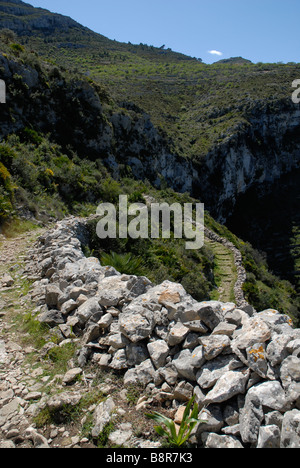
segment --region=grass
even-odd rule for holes
[[[2,234],[7,238],[12,239],[17,237],[25,233],[34,231],[40,228],[41,227],[31,221],[16,218],[14,219],[8,220],[2,225],[1,230],[1,234]]]
[[[43,408],[34,418],[34,422],[37,426],[39,428],[51,425],[52,424],[58,425],[67,424],[71,423],[76,424],[80,421],[88,408],[93,405],[98,404],[105,399],[101,393],[95,390],[87,392],[83,395],[79,403],[75,406],[70,406],[66,405],[61,409],[57,411],[50,411],[48,407]],[[90,434],[90,429],[92,422],[90,418],[88,418],[83,426],[82,431],[82,436],[85,437]]]
[[[41,323],[35,319],[32,315],[32,310],[30,310],[25,313],[23,312],[15,316],[14,321],[16,328],[22,332],[22,343],[25,345],[31,345],[38,349],[40,349],[45,345],[47,337],[49,333],[49,327],[46,325]]]
[[[145,388],[141,385],[142,386],[136,385],[138,386],[132,385],[130,385],[126,387],[127,392],[126,393],[126,398],[129,406],[135,406],[137,402],[143,393],[144,389]]]
[[[208,239],[207,238],[207,242],[214,254],[214,276],[217,288],[211,294],[211,299],[215,300],[219,300],[223,302],[235,302],[234,288],[237,278],[237,272],[236,267],[234,263],[234,257],[232,252],[220,243],[213,242]]]

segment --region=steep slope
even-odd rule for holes
[[[237,199],[253,185],[272,182],[299,165],[299,146],[300,108],[291,102],[291,84],[300,74],[300,64],[253,64],[243,61],[205,65],[197,59],[143,44],[137,45],[118,43],[93,32],[65,17],[32,7],[20,1],[0,2],[2,10],[0,24],[6,28],[13,17],[12,29],[17,32],[22,43],[64,66],[76,68],[109,89],[111,95],[119,106],[125,108],[125,113],[132,109],[132,102],[149,115],[154,126],[161,129],[168,140],[168,153],[155,148],[156,158],[151,154],[151,163],[147,158],[147,154],[135,153],[128,163],[137,177],[147,177],[152,164],[171,186],[177,190],[188,191],[205,202],[212,214],[224,222],[232,212]],[[178,177],[174,177],[175,165],[186,182],[180,187]],[[188,159],[188,163],[170,157],[169,153]],[[127,132],[125,120],[119,126],[119,133]],[[151,179],[159,183],[159,178],[152,173]],[[126,153],[126,148],[120,146],[120,152]],[[101,153],[101,146],[94,149]]]
[[[2,10],[1,19],[3,27],[11,16],[18,19],[17,26],[11,25],[20,36],[14,39],[2,28],[1,59],[1,73],[7,84],[7,103],[0,115],[2,139],[16,133],[22,139],[18,142],[8,138],[8,148],[17,148],[18,157],[5,149],[2,153],[2,196],[5,202],[4,213],[11,210],[15,191],[14,184],[32,180],[32,185],[17,200],[21,205],[30,190],[35,194],[43,187],[46,207],[50,196],[61,197],[69,206],[74,202],[95,204],[109,190],[98,183],[102,176],[106,180],[108,167],[114,177],[129,176],[149,181],[156,187],[171,187],[180,192],[187,192],[200,199],[217,219],[224,221],[232,213],[241,195],[257,184],[262,188],[262,197],[266,181],[273,182],[299,165],[299,108],[290,100],[291,82],[299,75],[299,65],[250,64],[236,65],[217,64],[209,66],[189,57],[144,45],[137,46],[117,43],[86,29],[68,19],[25,5],[21,2],[1,2]],[[34,51],[29,52],[29,46],[48,56],[43,63]],[[34,21],[34,33],[29,32],[26,21]],[[113,199],[118,192],[111,183],[110,187]],[[22,165],[20,156],[24,143],[26,147]],[[67,31],[60,26],[60,21],[66,21]],[[258,296],[257,289],[250,288],[253,296]],[[54,198],[62,211],[61,199]],[[80,66],[80,73],[73,70],[75,65]],[[30,144],[35,146],[36,152],[30,152]],[[50,139],[42,140],[47,132]],[[44,28],[44,14],[48,19]],[[72,63],[72,70],[65,68]],[[25,49],[18,41],[26,44]]]
[[[30,35],[34,36],[40,31],[44,34],[52,34],[59,30],[63,30],[67,32],[77,29],[83,30],[85,29],[72,19],[62,15],[49,13],[49,11],[41,8],[35,8],[29,4],[18,0],[10,0],[6,1],[1,1],[0,8],[0,23],[1,29],[4,28],[12,30],[18,34],[23,36]]]

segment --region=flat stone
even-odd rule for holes
[[[242,449],[244,448],[240,441],[236,437],[227,435],[220,435],[213,433],[209,433],[211,434],[206,434],[202,436],[202,439],[204,443],[204,447],[210,449]]]
[[[48,407],[50,411],[58,411],[65,407],[72,406],[70,407],[75,406],[80,402],[81,398],[82,397],[80,393],[76,393],[66,392],[65,393],[61,393],[53,396],[47,401],[47,407]]]
[[[25,401],[36,400],[40,399],[42,397],[42,393],[40,392],[31,392],[27,394],[24,398]]]
[[[19,412],[20,407],[21,399],[17,397],[18,398],[14,398],[12,401],[0,408],[0,418],[5,417],[3,418],[7,418],[11,415],[17,412]]]
[[[206,396],[205,400],[205,404],[212,403],[221,403],[230,399],[235,396],[239,394],[244,394],[248,380],[250,375],[250,371],[248,370],[246,371],[230,371],[225,373],[217,382],[214,387]]]
[[[223,335],[232,336],[237,327],[236,325],[225,322],[222,322],[213,330],[212,335]]]
[[[66,372],[66,373],[63,378],[63,383],[67,385],[68,385],[74,382],[82,373],[83,372],[81,368],[73,368]]]
[[[103,431],[106,425],[110,422],[112,415],[113,412],[115,408],[115,404],[112,398],[108,398],[108,399],[98,405],[94,412],[93,419],[93,427],[91,432],[92,436],[92,437],[97,438]]]
[[[124,423],[119,426],[118,430],[117,430],[113,432],[109,435],[109,441],[111,444],[120,446],[124,445],[129,441],[133,434],[133,429],[131,424],[129,423]]]
[[[15,281],[14,280],[9,274],[4,274],[0,280],[0,281],[4,287],[9,287],[13,286]]]

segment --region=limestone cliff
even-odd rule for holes
[[[264,186],[266,182],[271,183],[299,166],[300,154],[300,107],[287,100],[276,101],[271,104],[261,102],[244,111],[244,123],[236,127],[234,132],[213,148],[198,162],[179,156],[172,151],[170,142],[166,134],[154,126],[148,114],[133,104],[127,103],[117,106],[103,88],[78,77],[69,78],[59,68],[49,65],[42,65],[31,58],[31,64],[26,65],[17,59],[11,60],[2,55],[0,59],[1,74],[7,85],[7,103],[0,117],[0,137],[20,131],[26,126],[42,132],[49,132],[52,138],[63,146],[70,145],[77,151],[79,156],[103,160],[117,176],[120,167],[130,167],[133,175],[139,179],[147,179],[159,187],[163,180],[176,191],[187,192],[200,199],[218,220],[225,221],[233,211],[239,196],[255,185]]]
[[[220,220],[225,221],[232,212],[239,196],[255,185],[263,186],[266,182],[271,183],[299,166],[300,158],[300,107],[288,101],[278,101],[271,110],[269,106],[257,106],[246,117],[248,122],[236,130],[235,134],[228,136],[224,143],[210,151],[206,156],[197,175],[197,180],[194,186],[194,192],[198,194],[203,198],[213,214]]]
[[[9,3],[3,2],[0,6],[0,23],[1,29],[4,28],[10,29],[21,35],[31,35],[36,34],[38,30],[45,34],[53,33],[58,28],[62,28],[65,30],[78,27],[78,23],[70,18],[59,14],[53,14],[46,10],[41,8],[35,8],[28,4],[18,0],[10,0]]]

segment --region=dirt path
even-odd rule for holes
[[[59,345],[54,344],[52,330],[46,330],[44,338],[46,344],[41,348],[36,341],[33,334],[38,323],[33,316],[36,306],[32,301],[30,292],[35,279],[28,268],[28,259],[25,253],[32,251],[35,241],[44,231],[39,230],[32,233],[22,235],[14,239],[2,241],[0,248],[0,448],[96,448],[96,444],[102,446],[108,445],[108,438],[120,433],[124,434],[130,428],[130,442],[135,447],[155,447],[160,446],[159,442],[148,441],[149,436],[156,434],[138,405],[145,405],[145,399],[140,401],[140,392],[134,389],[130,390],[124,388],[122,378],[112,373],[100,373],[97,366],[86,367],[82,372],[82,377],[68,385],[62,381],[68,369],[74,368],[75,362],[76,343],[64,343],[59,340]],[[109,394],[118,404],[113,424],[100,436],[98,441],[91,440],[90,431],[95,409],[99,403],[105,400]],[[50,398],[61,408],[60,418],[56,419],[46,406]],[[52,360],[47,353],[54,345],[56,353]],[[72,413],[72,399],[76,402]],[[27,323],[33,325],[32,329],[27,328]]]
[[[215,276],[218,287],[215,295],[215,299],[224,302],[235,302],[234,288],[237,280],[237,271],[235,266],[233,253],[227,248],[220,243],[207,238],[205,238],[205,244],[213,250],[215,265]]]
[[[30,422],[25,412],[31,403],[31,396],[35,397],[32,390],[36,384],[35,376],[32,367],[26,363],[26,357],[35,350],[31,346],[23,347],[24,332],[15,324],[16,317],[24,312],[26,308],[25,297],[31,284],[24,272],[25,265],[24,260],[27,249],[44,230],[39,229],[28,233],[23,234],[13,239],[6,239],[0,243],[0,448],[16,448],[15,441],[22,448],[32,447],[32,443],[29,438],[24,437],[25,431],[30,426]],[[45,441],[41,435],[39,442],[41,447]]]

